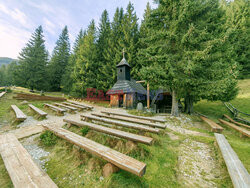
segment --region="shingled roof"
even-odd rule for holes
[[[123,58],[121,61],[116,67],[120,67],[121,66],[126,65],[130,67],[131,67],[128,63],[124,57]]]
[[[137,93],[146,95],[146,91],[144,87],[139,83],[135,83],[137,82],[133,79],[129,80],[131,81],[127,80],[118,80],[115,84],[107,93],[109,95],[116,94],[133,93]]]

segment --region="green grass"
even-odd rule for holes
[[[0,187],[3,188],[12,188],[13,186],[13,185],[6,169],[3,161],[1,157],[1,154],[0,156]]]
[[[143,177],[139,177],[123,170],[120,171],[101,181],[100,178],[102,175],[102,168],[107,162],[95,157],[88,153],[80,149],[77,149],[72,145],[63,140],[60,139],[54,147],[48,149],[51,153],[49,157],[50,159],[46,166],[47,172],[54,180],[59,187],[70,187],[74,185],[78,187],[167,187],[179,187],[180,185],[178,182],[176,174],[176,169],[178,157],[178,147],[181,142],[180,140],[176,141],[172,141],[167,134],[163,133],[159,135],[149,133],[143,134],[145,135],[153,137],[155,141],[152,146],[141,144],[137,144],[130,146],[126,140],[120,139],[90,130],[86,136],[88,138],[132,157],[147,164],[147,168],[146,173]],[[81,135],[81,129],[73,126],[69,130]],[[95,164],[95,168],[91,169],[91,163]],[[68,181],[69,176],[73,181]],[[78,178],[81,174],[83,178]],[[138,135],[140,133],[136,131]],[[67,169],[66,171],[62,169]]]
[[[220,125],[225,128],[224,129],[223,133],[238,156],[244,165],[246,169],[250,172],[250,160],[249,162],[250,154],[250,138],[240,138],[240,133],[229,127],[225,125]],[[224,113],[232,117],[230,113],[226,107],[224,106],[222,102],[212,102],[203,100],[203,101],[198,102],[194,107],[195,111],[197,111],[207,116],[217,122],[218,122],[218,118],[222,118]],[[246,113],[250,114],[250,79],[245,79],[247,80],[240,80],[238,84],[239,89],[239,93],[237,97],[233,100],[231,101],[232,105],[238,109]],[[241,116],[247,119],[248,118],[249,120],[249,117],[245,116]]]
[[[231,114],[227,108],[226,108],[222,102],[218,101],[213,102],[204,100],[201,101],[194,105],[194,110],[210,117],[211,119],[216,120],[219,118],[221,118],[223,115],[224,114],[231,116]],[[230,101],[233,106],[239,110],[246,113],[250,114],[250,79],[245,79],[247,80],[240,80],[238,84],[239,89],[239,93],[237,97],[234,100]],[[250,118],[249,116],[245,116],[241,114],[240,114],[243,118],[248,119],[250,122]]]
[[[188,129],[206,134],[211,137],[185,135],[173,132],[168,129],[162,131],[159,135],[151,133],[144,133],[139,131],[126,128],[120,129],[125,131],[151,137],[155,140],[152,145],[136,144],[129,145],[129,141],[110,136],[91,130],[83,131],[89,139],[114,149],[147,164],[146,174],[142,177],[138,177],[126,171],[122,170],[106,178],[102,178],[102,168],[108,162],[98,158],[60,138],[56,138],[56,144],[51,146],[45,146],[40,140],[40,147],[50,152],[49,159],[45,166],[48,174],[59,187],[119,187],[123,188],[138,187],[184,187],[183,182],[179,181],[178,176],[178,160],[180,144],[187,138],[207,144],[212,150],[217,167],[219,171],[219,177],[214,180],[218,187],[233,187],[223,159],[219,149],[215,143],[215,139],[207,126],[200,119],[195,116],[187,116],[195,123],[201,124],[200,126],[184,127]],[[250,171],[250,164],[249,160],[250,152],[250,143],[249,138],[240,138],[239,133],[223,125],[225,129],[223,133],[245,166],[248,171]],[[11,93],[4,96],[0,101],[0,123],[5,125],[10,129],[14,129],[16,124],[10,125],[14,119],[14,114],[10,109],[10,104],[15,104],[27,114],[33,116],[34,112],[30,111],[27,105],[22,105],[20,101],[13,99],[14,93]],[[212,102],[202,101],[195,105],[195,110],[206,115],[215,120],[222,117],[223,113],[230,114],[221,102]],[[241,80],[238,86],[244,89],[241,89],[238,96],[232,103],[237,108],[250,114],[249,109],[250,88],[249,86],[250,80]],[[0,187],[12,187],[11,181],[5,168],[2,160],[0,157]],[[32,104],[49,113],[53,112],[43,107],[44,101],[31,101]],[[135,110],[129,110],[128,112],[135,115],[152,116],[155,114],[139,113]],[[73,126],[69,130],[77,134],[82,135],[81,129]],[[170,131],[178,136],[179,140],[171,140],[167,133]],[[108,103],[95,103],[98,105],[108,107]],[[170,120],[176,121],[178,126],[180,120]],[[60,96],[60,93],[56,93],[55,96]]]
[[[14,123],[15,119],[15,114],[11,108],[11,105],[17,105],[18,108],[22,110],[25,114],[29,116],[33,116],[34,118],[39,120],[39,116],[32,110],[29,108],[27,104],[22,104],[23,100],[19,100],[13,99],[13,95],[14,97],[15,95],[14,91],[13,93],[9,93],[3,96],[0,100],[0,125],[3,124],[4,126],[8,126],[8,129],[9,128],[13,129],[17,123]],[[28,101],[28,103],[32,104],[37,107],[46,112],[50,113],[54,113],[54,111],[52,111],[46,108],[44,108],[44,103],[52,103],[55,101]],[[13,125],[11,126],[8,125]]]

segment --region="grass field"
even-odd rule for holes
[[[128,155],[147,164],[146,174],[141,178],[122,170],[106,178],[102,178],[102,169],[106,162],[71,144],[57,137],[55,145],[49,146],[45,146],[39,138],[37,138],[40,147],[49,152],[48,160],[45,166],[48,174],[59,187],[119,187],[123,188],[138,187],[185,187],[182,181],[178,176],[178,160],[182,144],[187,138],[193,141],[204,143],[209,146],[214,154],[214,160],[220,175],[214,181],[218,187],[232,187],[231,181],[221,154],[218,148],[215,144],[215,140],[207,125],[200,120],[197,116],[191,116],[187,115],[186,117],[190,118],[194,124],[201,124],[201,127],[184,127],[187,129],[203,133],[208,135],[208,137],[187,135],[178,133],[168,129],[164,130],[158,135],[150,133],[144,133],[140,131],[122,128],[122,130],[154,138],[154,143],[150,146],[142,144],[135,144],[126,140],[106,135],[95,131],[89,130],[85,136],[90,139]],[[10,104],[16,104],[25,114],[34,116],[33,112],[28,109],[28,106],[20,101],[13,99],[14,93],[9,93],[0,100],[0,133],[6,131],[17,128],[14,122],[14,114],[10,108]],[[223,125],[225,129],[223,133],[249,172],[250,172],[250,163],[249,159],[250,155],[250,142],[249,138],[240,138],[239,133]],[[224,113],[230,115],[221,102],[212,102],[202,101],[195,105],[195,110],[217,121],[217,118],[221,118]],[[238,97],[231,103],[237,108],[250,114],[250,109],[247,107],[250,101],[250,88],[249,86],[250,80],[243,80],[239,82],[240,91]],[[0,156],[0,188],[13,187],[11,181]],[[43,108],[44,101],[33,101],[32,104],[48,112],[48,110]],[[73,126],[69,130],[78,134],[82,135],[81,129]],[[170,139],[169,132],[179,137],[176,140]],[[99,104],[97,101],[95,104],[106,107],[108,106],[107,102]],[[176,126],[179,126],[179,119],[172,119],[171,121],[176,122]],[[62,93],[49,94],[55,96],[62,96]],[[29,92],[23,88],[17,91]],[[133,109],[130,113],[139,115]],[[153,114],[140,114],[150,116]]]
[[[248,171],[249,173],[250,171],[250,160],[249,162],[250,154],[250,139],[248,138],[240,138],[240,133],[231,128],[222,124],[220,124],[224,129],[223,133],[229,142],[232,147],[233,148]],[[207,116],[217,122],[218,122],[218,118],[222,118],[224,113],[225,114],[226,114],[232,117],[232,116],[228,110],[224,105],[222,102],[214,102],[206,101],[205,100],[197,103],[194,107],[195,111],[199,112]],[[247,80],[240,80],[238,85],[239,89],[239,93],[237,97],[233,100],[231,102],[236,108],[246,113],[250,114],[250,79],[245,79]],[[246,119],[250,120],[248,116],[241,116]]]
[[[212,102],[204,100],[199,102],[194,106],[194,110],[208,116],[212,119],[217,120],[218,118],[222,118],[223,114],[231,115],[227,108],[225,107],[223,103],[219,101],[213,102]],[[239,110],[246,113],[250,114],[250,79],[246,79],[244,80],[240,80],[238,85],[239,89],[239,91],[238,95],[234,100],[230,101],[233,106]],[[250,122],[250,117],[248,116],[240,115],[244,118],[249,120]]]

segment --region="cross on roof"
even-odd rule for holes
[[[125,49],[123,48],[122,54],[123,52],[123,58],[125,58]]]

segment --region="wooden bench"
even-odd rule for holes
[[[15,113],[16,115],[16,121],[23,121],[27,119],[27,116],[15,105],[11,105],[11,107]]]
[[[52,131],[55,134],[59,137],[63,138],[71,143],[76,145],[90,153],[99,157],[105,160],[122,169],[132,173],[138,176],[142,176],[145,174],[146,170],[146,164],[126,155],[107,147],[79,135],[69,131],[62,128],[52,127],[45,125],[43,125],[45,129]]]
[[[81,106],[80,105],[72,104],[67,102],[63,102],[63,104],[69,106],[74,107],[80,110],[86,110],[89,108]]]
[[[102,126],[87,122],[79,121],[75,121],[66,119],[62,120],[67,123],[69,126],[74,125],[81,127],[87,126],[88,127],[96,131],[105,133],[111,135],[117,136],[118,137],[123,138],[137,142],[140,142],[146,144],[151,145],[153,140],[152,138],[138,135],[119,130],[106,127]]]
[[[0,98],[4,96],[6,93],[7,92],[1,92],[0,94]]]
[[[66,112],[66,110],[52,105],[48,104],[44,104],[45,107],[48,107],[54,111],[56,111],[58,115],[64,115],[64,112]]]
[[[160,128],[165,129],[166,127],[166,125],[153,123],[149,122],[147,122],[135,119],[131,119],[124,117],[118,117],[111,115],[112,116],[101,114],[92,113],[92,115],[99,116],[97,117],[102,117],[106,118],[111,119],[119,120],[133,123],[145,125],[156,128]]]
[[[130,128],[144,131],[155,133],[159,133],[159,129],[149,127],[145,126],[132,123],[119,121],[110,119],[108,118],[103,118],[95,116],[85,115],[81,115],[81,117],[84,117],[86,121],[91,120],[98,121],[110,124],[116,125],[118,126]]]
[[[218,144],[225,162],[230,176],[233,184],[235,188],[249,188],[250,186],[250,176],[249,174],[242,163],[239,159],[237,155],[231,147],[230,145],[224,136],[224,135],[216,133],[214,133]]]
[[[136,119],[149,121],[152,122],[166,123],[166,122],[165,120],[161,120],[148,117],[138,116],[127,114],[118,113],[103,111],[100,112],[103,113],[110,115],[113,115],[125,117]]]
[[[224,115],[225,119],[226,118],[231,122],[237,125],[242,126],[248,128],[250,128],[250,126],[242,123],[240,123],[234,120],[225,114]]]
[[[69,106],[59,103],[54,103],[54,105],[68,109],[70,112],[74,112],[77,111],[77,108]]]
[[[94,107],[83,104],[75,101],[69,100],[67,101],[73,104],[85,107],[89,109],[90,110],[92,110]]]
[[[16,129],[9,131],[9,133],[13,133],[17,139],[21,139],[27,137],[29,137],[33,135],[41,133],[44,129],[41,125],[30,125],[32,126],[27,126]]]
[[[14,187],[19,188],[36,188],[40,187],[40,188],[44,187],[57,188],[57,186],[44,171],[39,168],[35,163],[30,155],[13,134],[9,133],[9,134],[0,135],[0,153],[4,162],[6,168],[11,179],[13,183]]]
[[[47,115],[47,113],[38,108],[31,104],[28,104],[29,107],[34,111],[41,117],[46,117]]]
[[[221,133],[223,131],[223,127],[219,126],[218,124],[211,120],[203,116],[200,116],[201,119],[209,125],[210,125],[212,133],[213,132]]]
[[[219,119],[220,122],[238,131],[241,133],[241,137],[245,136],[244,135],[248,137],[250,137],[250,131],[247,130],[241,127],[235,125],[235,124],[225,121],[221,119]]]

